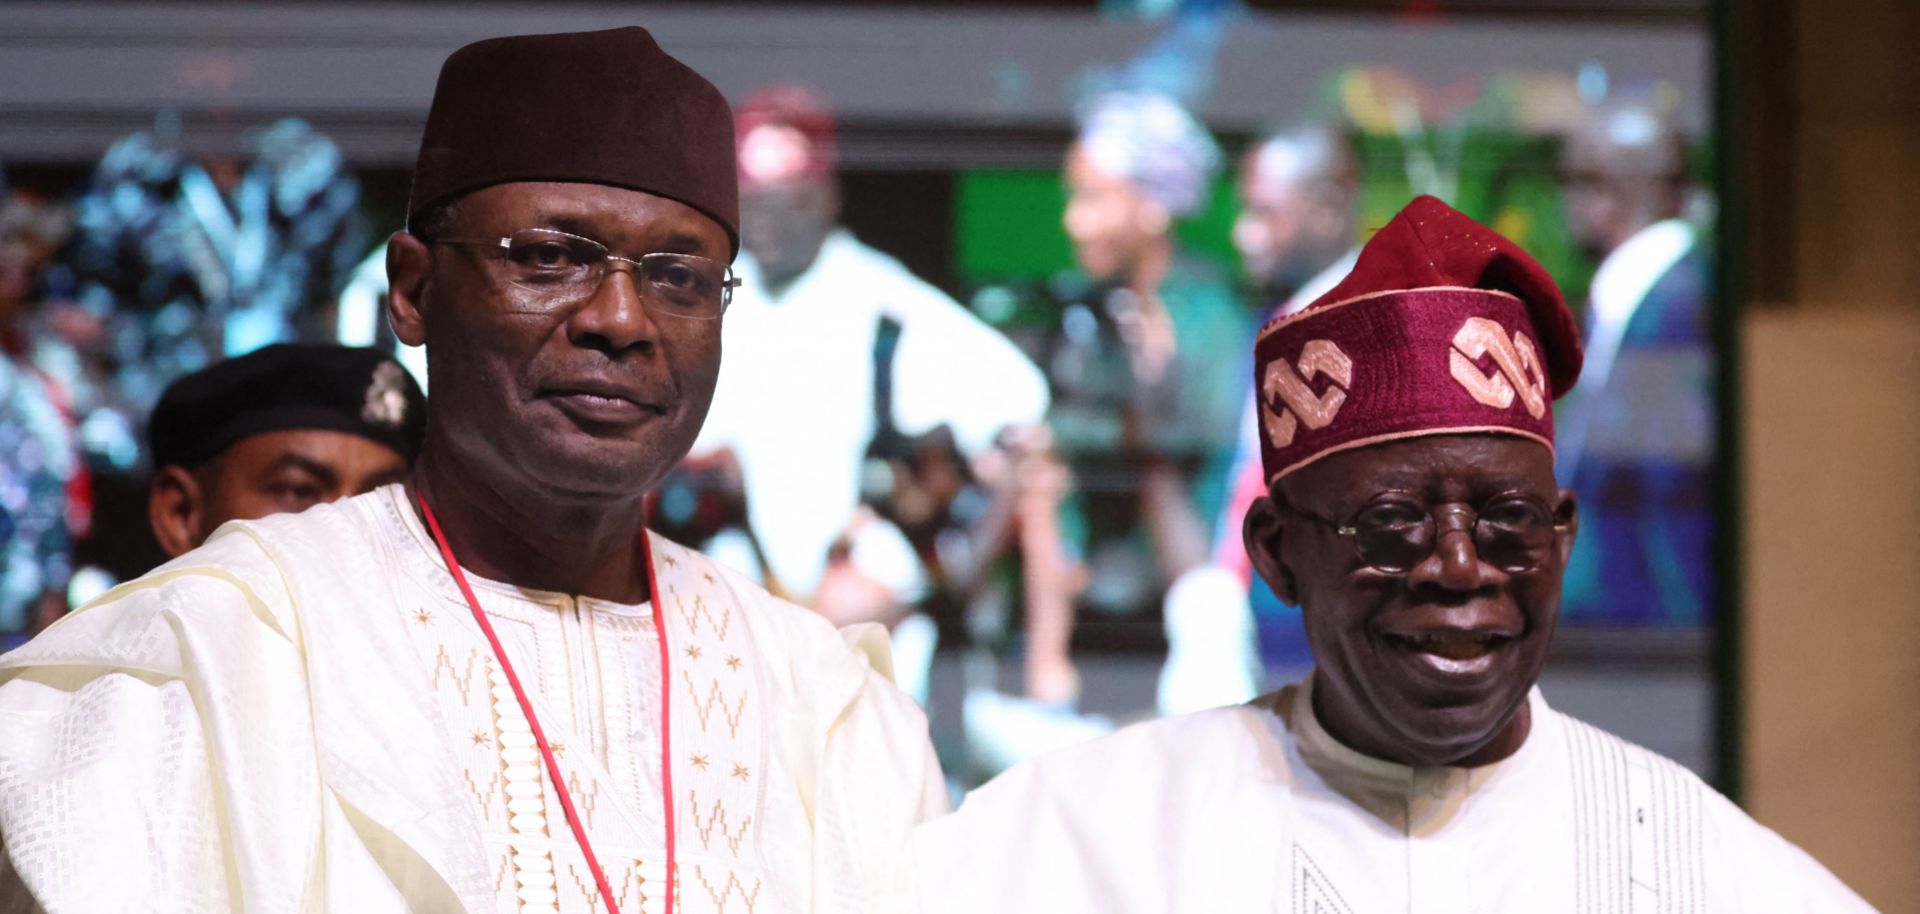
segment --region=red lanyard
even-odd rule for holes
[[[423,493],[416,494],[420,508],[446,564],[495,655],[530,727],[550,780],[560,800],[569,825],[593,877],[608,914],[619,914],[612,892],[586,834],[556,760],[529,699],[489,621],[482,610]],[[647,533],[643,528],[638,539],[638,552],[647,577],[648,599],[652,613],[661,665],[660,722],[661,763],[666,865],[664,914],[673,913],[676,883],[675,870],[675,818],[671,777],[671,739],[669,653],[663,609],[655,592],[653,567]]]

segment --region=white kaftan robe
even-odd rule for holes
[[[510,688],[402,488],[393,486],[302,514],[226,525],[203,547],[111,592],[0,662],[0,912],[37,902],[49,912],[601,911],[590,877]],[[944,789],[919,710],[885,680],[884,633],[876,628],[844,638],[812,613],[774,599],[702,556],[656,537],[651,541],[671,656],[673,784],[677,834],[678,911],[740,913],[874,911],[911,825],[945,809]],[[665,870],[660,758],[659,653],[651,611],[469,578],[534,704],[622,912],[660,911]]]
[[[1323,914],[1549,912],[1851,912],[1872,910],[1808,855],[1753,821],[1682,767],[1549,708],[1535,689],[1530,735],[1517,754],[1479,768],[1412,768],[1360,755],[1334,741],[1313,718],[1308,686],[1292,686],[1250,703],[1152,722],[1024,764],[974,792],[956,813],[917,829],[906,880],[914,900],[899,907],[924,912],[1046,912],[1050,914],[1160,912]]]

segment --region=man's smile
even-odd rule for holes
[[[1506,635],[1483,631],[1449,630],[1402,634],[1384,634],[1381,639],[1391,650],[1427,673],[1449,679],[1475,680],[1483,677],[1494,669],[1503,651],[1514,639]]]

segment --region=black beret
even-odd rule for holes
[[[425,396],[409,373],[390,357],[376,350],[327,344],[275,344],[246,355],[225,360],[174,381],[162,395],[149,420],[148,435],[156,466],[198,467],[243,438],[266,432],[288,430],[325,430],[357,435],[393,449],[410,463],[418,451],[425,432]]]
[[[643,191],[686,203],[722,224],[738,251],[738,196],[732,113],[723,96],[708,80],[662,50],[645,28],[631,27],[603,31],[493,38],[455,50],[442,67],[427,120],[409,198],[409,218],[459,194],[511,181],[556,181],[597,183]]]

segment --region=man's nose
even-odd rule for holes
[[[574,312],[569,322],[569,333],[576,344],[613,353],[634,349],[650,352],[656,344],[660,332],[653,313],[644,300],[645,284],[636,264],[614,261],[586,302]]]
[[[1411,587],[1426,584],[1457,592],[1475,591],[1498,582],[1503,573],[1486,562],[1478,555],[1474,536],[1475,518],[1463,506],[1443,507],[1436,512],[1435,544],[1432,553],[1409,572],[1408,582]]]

